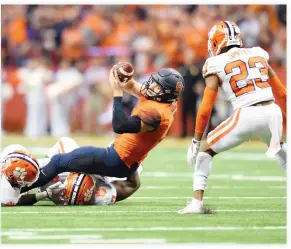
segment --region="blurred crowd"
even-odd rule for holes
[[[118,61],[130,61],[134,66],[136,79],[142,82],[149,77],[151,72],[162,67],[172,67],[178,69],[185,78],[186,88],[183,94],[179,118],[180,127],[179,136],[192,135],[196,113],[204,88],[201,69],[207,56],[207,34],[212,25],[221,20],[235,21],[241,29],[244,47],[260,46],[269,52],[272,66],[281,69],[286,69],[286,5],[147,5],[20,5],[1,5],[1,29],[2,83],[9,84],[12,71],[18,82],[14,90],[25,96],[26,112],[25,134],[32,137],[45,136],[49,133],[54,136],[68,136],[73,124],[80,123],[78,127],[81,132],[103,134],[111,121],[111,92],[108,83],[109,68]],[[212,115],[211,126],[215,126],[231,112],[230,106],[220,99]],[[124,104],[129,113],[137,100],[133,97],[125,96]],[[5,89],[5,101],[9,101],[8,95]]]

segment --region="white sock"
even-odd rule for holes
[[[193,189],[194,191],[199,190],[205,190],[207,182],[208,177],[210,173],[212,166],[212,156],[204,152],[199,152],[197,158],[197,160],[195,166],[195,170],[193,174]]]
[[[286,159],[287,153],[287,147],[286,143],[282,143],[284,144],[282,145],[280,150],[275,156],[280,165],[283,169],[285,172],[287,168],[287,157]]]

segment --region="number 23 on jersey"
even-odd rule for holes
[[[230,85],[236,97],[238,97],[246,93],[250,92],[255,91],[255,83],[257,87],[264,88],[270,87],[268,80],[268,65],[263,57],[258,56],[249,58],[248,63],[248,67],[245,61],[238,60],[228,63],[225,67],[225,71],[226,75],[233,73],[236,68],[240,69],[237,73],[231,76],[229,80]],[[258,68],[260,73],[261,77],[247,80],[249,73],[249,69],[253,68]]]

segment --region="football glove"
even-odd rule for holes
[[[61,191],[65,189],[65,185],[63,184],[59,181],[58,182],[52,185],[51,185],[46,189],[47,197],[50,199],[54,196],[58,195]]]
[[[200,143],[202,142],[198,141],[194,140],[196,139],[192,139],[191,145],[189,146],[187,156],[187,162],[190,167],[194,167],[196,162],[196,158],[198,154],[200,147]]]

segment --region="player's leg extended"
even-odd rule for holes
[[[210,173],[212,166],[212,160],[215,155],[221,152],[228,150],[237,146],[251,137],[251,132],[249,128],[246,128],[244,119],[246,115],[246,111],[244,115],[241,109],[238,109],[229,118],[218,126],[218,127],[208,134],[207,139],[207,143],[203,146],[198,154],[193,175],[193,198],[191,202],[183,209],[179,211],[180,214],[193,213],[203,213],[203,196],[207,183],[208,177]]]
[[[39,178],[31,187],[23,189],[24,191],[41,186],[49,182],[56,176],[61,173],[66,172],[81,172],[89,174],[97,174],[109,176],[124,177],[130,175],[136,168],[129,169],[125,165],[121,160],[118,155],[113,146],[106,148],[100,148],[89,146],[83,146],[85,147],[80,147],[68,153],[60,154],[53,156],[48,164],[41,169],[40,173]]]
[[[266,122],[269,125],[265,125],[259,128],[257,132],[259,137],[263,143],[264,142],[269,148],[266,154],[269,155],[269,151],[272,150],[272,146],[276,145],[280,140],[280,145],[279,150],[274,156],[277,160],[284,171],[286,171],[287,165],[287,147],[286,143],[281,142],[282,141],[282,137],[283,123],[282,114],[280,108],[275,104],[271,104],[273,105],[263,107],[259,107],[262,108],[266,113]],[[272,133],[273,130],[273,135]]]
[[[96,158],[100,157],[107,151],[103,148],[97,148],[88,146],[86,147],[80,147],[68,153],[54,155],[48,163],[48,164],[41,169],[38,180],[29,188],[24,188],[23,191],[27,191],[34,188],[39,187],[44,185],[50,181],[59,174],[65,172],[76,172],[93,173],[94,169],[95,169],[94,165],[96,161]]]

